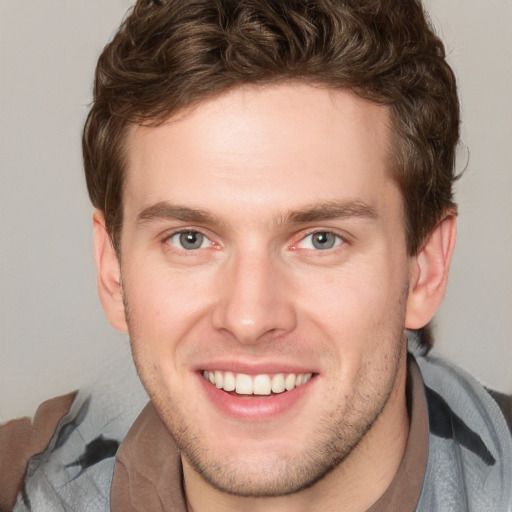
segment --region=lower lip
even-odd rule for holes
[[[244,395],[238,396],[230,394],[214,386],[199,373],[198,378],[204,391],[212,403],[225,414],[239,420],[248,421],[262,421],[269,420],[290,411],[296,405],[305,398],[305,395],[317,379],[314,377],[304,384],[292,390],[277,394],[269,395],[261,398],[254,395]]]

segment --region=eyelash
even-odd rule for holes
[[[340,234],[332,230],[324,229],[317,229],[317,230],[307,233],[302,236],[298,242],[292,244],[292,249],[294,250],[298,249],[298,245],[306,241],[310,236],[311,238],[317,235],[333,235],[335,238],[334,245],[323,250],[315,247],[305,249],[310,250],[317,252],[329,252],[333,250],[338,247],[347,243],[347,239]],[[315,245],[312,241],[310,245]]]

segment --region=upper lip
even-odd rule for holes
[[[318,370],[311,366],[307,365],[283,361],[284,362],[272,361],[259,361],[223,360],[216,360],[202,363],[194,366],[194,371],[226,371],[234,373],[240,373],[250,375],[289,373],[318,373]]]

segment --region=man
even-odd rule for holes
[[[512,444],[503,415],[490,395],[468,375],[427,354],[430,345],[426,327],[443,299],[455,237],[456,206],[451,198],[459,116],[454,75],[445,61],[443,45],[431,30],[417,1],[198,1],[140,1],[101,56],[97,68],[94,101],[83,133],[84,161],[89,194],[94,205],[95,254],[100,298],[111,325],[130,336],[135,365],[151,400],[124,436],[92,429],[110,410],[94,406],[96,397],[79,394],[59,406],[67,411],[43,452],[30,460],[15,510],[33,509],[222,511],[227,510],[420,510],[509,510],[512,505]],[[84,447],[76,451],[75,437],[82,437]],[[107,423],[123,423],[112,413]]]

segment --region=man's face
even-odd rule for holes
[[[188,464],[217,488],[240,495],[275,495],[293,492],[318,480],[364,440],[389,408],[399,408],[404,378],[404,320],[412,264],[406,253],[401,196],[387,169],[390,140],[387,110],[347,93],[292,83],[274,86],[237,89],[181,114],[160,127],[134,127],[127,141],[127,175],[122,236],[121,273],[133,353],[139,374],[163,421],[177,441]]]

